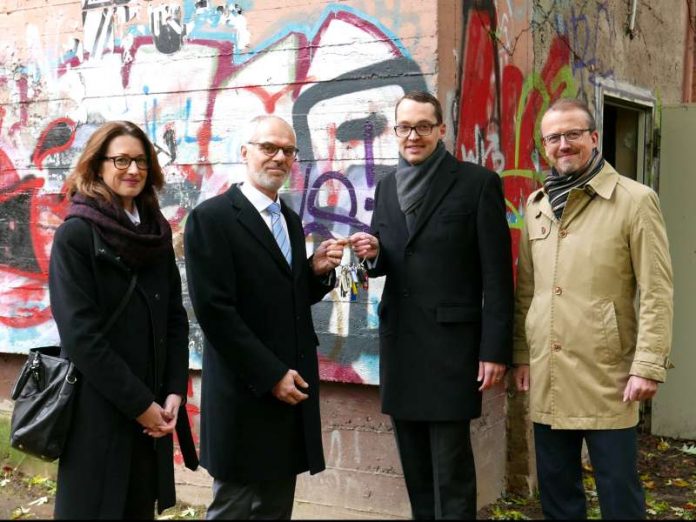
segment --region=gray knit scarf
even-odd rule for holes
[[[567,202],[568,196],[570,192],[573,188],[582,188],[595,176],[600,172],[604,165],[604,158],[600,155],[598,150],[594,149],[593,154],[589,161],[577,171],[566,175],[562,175],[553,167],[551,173],[544,182],[544,189],[548,195],[552,209],[557,219],[561,219],[562,214]]]
[[[428,188],[437,170],[447,153],[446,148],[440,139],[433,153],[422,163],[417,165],[412,165],[408,162],[400,155],[396,171],[396,184],[398,201],[401,209],[407,217],[418,210],[426,194]]]

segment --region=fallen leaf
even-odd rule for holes
[[[584,462],[582,465],[582,469],[586,471],[591,473],[593,472],[593,468],[591,464],[588,462]]]
[[[0,487],[5,487],[10,481],[10,479],[6,478],[1,480],[0,481]]]
[[[684,505],[684,507],[685,509],[690,510],[696,510],[696,503],[688,502]]]
[[[682,488],[687,487],[689,487],[689,483],[686,481],[680,478],[674,478],[676,479],[671,479],[667,480],[665,484],[668,486],[673,486]]]
[[[26,515],[32,511],[28,508],[25,508],[21,506],[19,506],[19,507],[13,510],[10,516],[12,520],[18,519]]]
[[[694,455],[696,456],[696,444],[687,446],[687,444],[684,444],[680,450],[681,451],[687,454]]]
[[[670,448],[670,444],[666,441],[664,439],[660,439],[660,441],[657,446],[657,448],[659,451],[663,451],[663,452]]]
[[[644,488],[649,489],[651,490],[655,488],[655,482],[651,480],[652,481],[647,481],[643,482],[643,484]]]
[[[39,498],[33,501],[28,504],[30,506],[46,504],[48,502],[48,498],[45,496],[41,497],[39,497]]]
[[[678,507],[670,506],[670,508],[676,515],[680,516],[680,517],[684,515],[685,510],[682,508]]]

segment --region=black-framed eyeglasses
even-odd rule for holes
[[[104,157],[103,160],[111,160],[116,168],[120,170],[125,170],[129,168],[132,162],[135,162],[137,168],[141,170],[146,170],[149,166],[149,161],[144,157],[131,158],[131,157],[123,155],[119,155],[121,156]]]
[[[568,131],[561,133],[555,133],[542,137],[542,142],[546,145],[554,145],[560,143],[562,137],[566,137],[565,138],[567,142],[571,142],[576,141],[581,138],[584,133],[589,131],[590,132],[595,130],[592,128],[587,128],[583,129],[572,129]]]
[[[249,144],[256,145],[262,153],[270,157],[273,157],[277,154],[278,150],[283,150],[283,155],[287,158],[296,158],[299,152],[299,149],[293,146],[282,147],[277,145],[270,142],[251,142],[250,140]]]
[[[393,127],[396,135],[400,137],[408,137],[414,129],[416,134],[422,137],[431,135],[434,128],[440,125],[439,123],[432,124],[430,123],[420,123],[414,126],[402,124],[397,125]]]

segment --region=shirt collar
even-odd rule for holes
[[[141,222],[137,205],[133,204],[133,212],[129,212],[124,206],[124,210],[126,214],[132,223],[137,226],[141,224],[139,223]]]
[[[268,206],[274,202],[274,201],[255,187],[250,182],[243,182],[240,186],[240,190],[255,208],[260,212],[266,211]],[[277,202],[283,207],[279,197],[278,197]]]

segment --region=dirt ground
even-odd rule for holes
[[[696,441],[681,441],[640,434],[639,470],[647,499],[648,519],[673,519],[696,520]],[[56,483],[41,476],[28,477],[17,472],[10,467],[5,466],[0,473],[0,520],[11,519],[52,519]],[[478,514],[478,519],[500,520],[509,519],[518,520],[542,518],[538,497],[526,498],[509,496],[482,509]],[[164,512],[158,519],[204,519],[205,508],[201,506],[189,506],[180,504]],[[591,519],[600,518],[599,509],[591,469],[586,469],[584,481],[589,501],[588,514]]]

